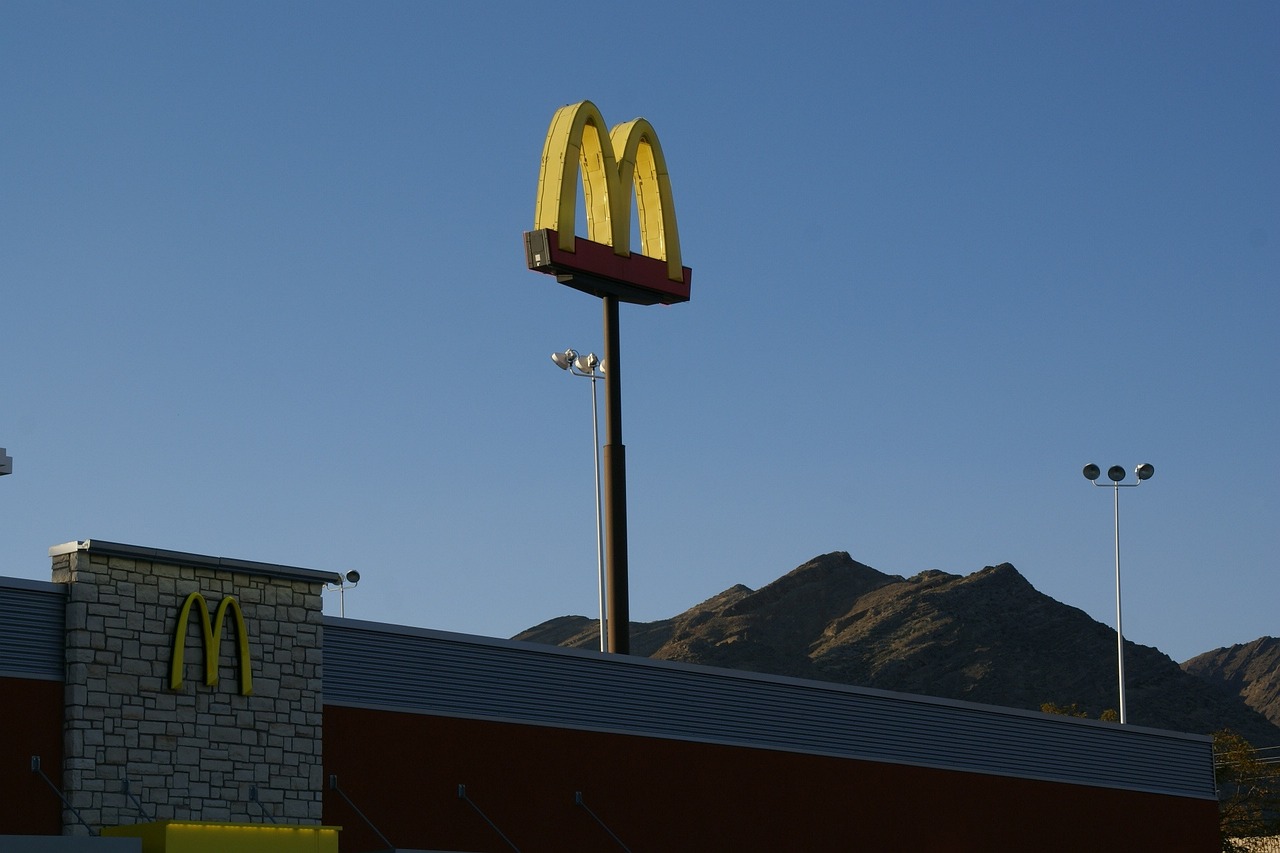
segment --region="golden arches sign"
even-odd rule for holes
[[[641,117],[618,125],[606,134],[606,125],[598,108],[588,100],[558,108],[552,119],[543,148],[535,210],[534,231],[526,234],[526,246],[530,268],[560,276],[562,281],[593,293],[621,295],[624,300],[643,303],[687,301],[691,272],[683,266],[674,204],[665,156],[652,125]],[[587,240],[575,237],[578,178],[580,174],[587,221]],[[634,196],[641,250],[633,256],[631,244],[632,200]],[[586,282],[564,280],[576,275]]]
[[[553,117],[543,150],[534,229],[548,228],[558,231],[560,248],[572,252],[576,213],[576,176],[581,167],[587,222],[587,239],[612,246],[616,255],[630,255],[632,186],[635,194],[642,254],[667,261],[669,279],[682,281],[680,246],[668,170],[657,135],[647,119],[639,118],[615,126],[606,138],[604,117],[590,100],[561,107]]]
[[[240,676],[240,694],[247,696],[252,694],[251,660],[245,619],[242,610],[234,597],[227,595],[221,600],[212,621],[206,600],[200,592],[192,592],[185,600],[179,612],[175,633],[170,672],[170,689],[180,690],[183,684],[184,657],[186,636],[192,606],[196,605],[199,609],[203,634],[205,673],[205,683],[210,686],[216,686],[219,680],[219,663],[222,632],[228,612],[232,614],[235,622]]]

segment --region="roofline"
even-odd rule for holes
[[[470,645],[496,647],[561,657],[573,657],[607,661],[616,666],[652,670],[671,670],[705,674],[747,682],[779,684],[819,691],[883,698],[902,703],[976,711],[990,715],[1040,719],[1065,726],[1101,728],[1114,731],[1120,728],[1115,722],[1073,717],[1026,709],[854,685],[839,682],[811,679],[635,655],[620,655],[591,649],[559,646],[530,641],[499,638],[324,615],[322,624],[338,628],[346,628],[406,636],[415,636]],[[1210,735],[1126,724],[1121,729],[1134,735],[1145,734],[1177,740],[1211,743],[1213,739]]]
[[[253,575],[322,584],[341,583],[341,573],[299,567],[139,546],[96,539],[87,539],[69,542],[51,547],[48,553],[52,557],[78,552],[109,557],[115,557]]]

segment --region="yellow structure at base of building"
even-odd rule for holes
[[[101,836],[142,838],[142,853],[258,853],[338,853],[338,834],[341,827],[207,822],[199,821],[166,820],[155,822],[103,828]]]

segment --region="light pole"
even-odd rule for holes
[[[605,373],[603,364],[593,352],[581,357],[572,349],[550,354],[554,365],[574,375],[591,379],[593,438],[593,456],[595,479],[595,514],[596,522],[600,651],[608,652],[606,609],[605,605],[606,587],[605,577],[603,525],[601,507],[601,480],[596,383]]]
[[[1126,471],[1122,466],[1116,465],[1110,467],[1106,474],[1112,482],[1114,502],[1114,524],[1117,630],[1118,680],[1119,689],[1119,716],[1121,725],[1127,722],[1124,669],[1124,643],[1122,625],[1120,558],[1120,536],[1118,495],[1120,487],[1136,487],[1153,476],[1155,467],[1147,462],[1135,467],[1136,483],[1122,483],[1126,476]],[[1106,487],[1097,482],[1101,472],[1098,465],[1091,463],[1084,467],[1082,475],[1096,487]]]

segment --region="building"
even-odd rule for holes
[[[229,841],[221,849],[553,851],[937,850],[1217,850],[1218,840],[1211,739],[1206,737],[823,683],[322,616],[321,592],[337,573],[88,540],[51,547],[52,583],[0,580],[0,850],[207,850],[210,837],[276,838],[264,847]],[[142,838],[125,840],[89,837],[104,830]]]

